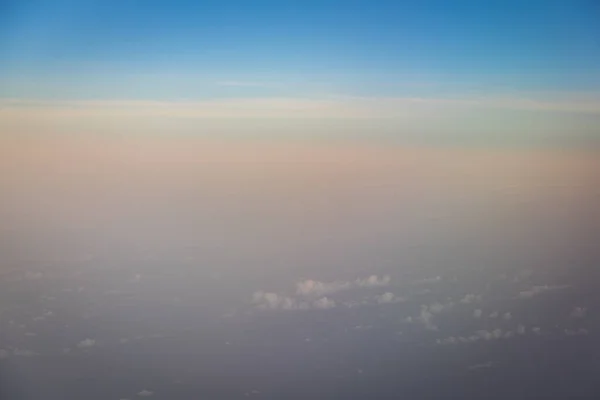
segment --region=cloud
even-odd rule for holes
[[[478,330],[475,334],[468,336],[462,336],[456,337],[452,336],[447,338],[441,339],[437,339],[435,343],[442,345],[450,345],[472,343],[480,341],[491,341],[503,339],[509,339],[515,337],[515,332],[511,331],[504,331],[501,329],[495,329],[493,330]]]
[[[77,347],[81,349],[94,347],[96,345],[96,341],[88,338],[83,340],[77,344]]]
[[[532,330],[533,333],[537,335],[540,335],[541,333],[541,328],[539,327],[533,327]]]
[[[477,336],[484,340],[490,340],[499,339],[503,337],[503,331],[500,329],[496,329],[492,331],[484,330],[480,330],[476,332]]]
[[[499,312],[497,311],[492,312],[489,316],[489,318],[495,319],[496,318],[499,316]]]
[[[149,390],[144,389],[144,390],[141,391],[137,393],[137,396],[144,397],[148,397],[153,395],[155,393]]]
[[[542,286],[535,286],[525,291],[520,292],[517,297],[521,299],[529,299],[540,294],[545,293],[551,291],[559,290],[568,288],[568,285],[564,285],[554,286],[544,285]]]
[[[336,305],[334,301],[327,298],[328,297],[324,297],[320,299],[313,302],[313,307],[319,309],[330,309],[335,307]]]
[[[521,325],[520,324],[517,328],[517,333],[520,335],[524,335],[526,333],[526,329],[525,326]]]
[[[325,282],[313,280],[305,280],[297,283],[296,294],[304,296],[321,296],[360,287],[368,288],[381,287],[389,285],[391,280],[389,276],[378,277],[377,275],[372,275],[364,279],[357,279],[354,281],[339,281]]]
[[[441,282],[442,281],[442,277],[440,276],[434,276],[436,277],[426,278],[422,279],[414,282],[414,284],[418,284],[417,285],[421,284],[425,284]]]
[[[452,302],[445,304],[437,302],[428,305],[421,305],[420,310],[419,316],[414,319],[411,316],[405,319],[406,322],[411,322],[415,320],[423,324],[427,330],[438,330],[438,326],[433,323],[433,319],[435,315],[440,314],[444,311],[454,306],[454,303]]]
[[[511,320],[513,316],[512,317],[512,313],[508,312],[507,312],[503,315],[503,319],[509,321],[507,320]]]
[[[324,282],[312,280],[306,280],[301,282],[297,283],[297,288],[296,292],[298,295],[309,296],[321,296],[326,294],[330,294],[349,289],[353,287],[351,282],[343,281]]]
[[[404,301],[404,298],[395,296],[392,292],[387,292],[383,294],[378,296],[374,296],[378,304],[387,304],[396,303]]]
[[[422,305],[419,317],[417,317],[417,320],[422,323],[425,327],[425,328],[429,330],[433,330],[437,331],[438,327],[434,324],[432,320],[433,320],[434,314],[427,305]]]
[[[587,313],[587,309],[582,307],[575,307],[572,311],[570,315],[571,317],[576,318],[581,318],[585,317]]]
[[[434,314],[438,314],[445,310],[445,309],[453,306],[453,303],[449,303],[445,305],[441,303],[437,302],[432,304],[429,307],[429,311],[430,311]]]
[[[285,310],[305,310],[310,308],[309,303],[299,301],[293,298],[276,294],[277,293],[258,291],[253,294],[252,301],[255,306],[261,309],[265,309],[274,310],[278,309]]]
[[[582,328],[575,330],[565,329],[564,332],[566,335],[571,336],[575,336],[588,335],[589,333],[589,331],[587,329]]]
[[[481,309],[475,309],[473,313],[474,318],[481,318],[482,314],[483,313]]]
[[[9,354],[8,351],[4,350],[5,349],[0,349],[0,359],[4,359],[7,358]]]
[[[459,303],[466,304],[470,304],[472,303],[481,301],[481,297],[480,295],[470,294],[466,294],[459,302]]]

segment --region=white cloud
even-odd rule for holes
[[[325,282],[313,280],[307,280],[297,283],[296,294],[304,296],[321,296],[359,287],[382,287],[390,284],[391,279],[388,275],[381,277],[376,275],[372,275],[364,279],[357,279],[354,281],[339,281]]]
[[[517,328],[517,333],[520,335],[524,335],[526,333],[526,329],[525,326],[521,325],[520,324]]]
[[[94,339],[90,339],[88,338],[83,340],[77,344],[77,347],[81,349],[86,348],[90,348],[95,346],[96,345],[96,341]]]
[[[301,302],[293,298],[288,297],[269,292],[258,291],[254,293],[252,301],[255,306],[261,309],[267,309],[274,310],[278,309],[285,310],[305,310],[310,308],[309,304],[305,302]]]
[[[416,284],[425,284],[441,282],[442,278],[441,276],[436,276],[434,277],[421,279],[413,283]]]
[[[472,303],[481,301],[481,296],[479,295],[472,294],[468,294],[464,296],[459,302],[463,304],[470,304]]]
[[[474,318],[480,318],[482,315],[482,311],[481,309],[478,309],[474,310],[473,314]]]
[[[452,302],[445,304],[437,302],[430,305],[421,305],[420,309],[420,313],[416,320],[424,325],[426,329],[431,330],[438,330],[438,328],[433,322],[434,316],[441,313],[445,310],[454,306],[454,303]],[[404,320],[407,322],[412,322],[413,318],[411,316]]]
[[[541,328],[539,327],[533,327],[532,330],[533,333],[537,335],[540,335],[541,333]]]
[[[572,311],[570,315],[571,317],[576,318],[581,318],[585,317],[587,313],[587,309],[582,307],[575,307]]]
[[[476,331],[476,335],[480,337],[481,339],[486,340],[492,340],[499,339],[503,337],[503,331],[500,329],[496,329],[492,331],[482,330]]]
[[[496,318],[499,316],[499,312],[497,311],[492,312],[489,316],[489,318],[495,319]]]
[[[297,288],[296,292],[298,295],[309,296],[321,296],[326,294],[330,294],[352,288],[352,283],[347,281],[342,281],[324,282],[312,280],[305,280],[297,284]]]
[[[398,297],[394,295],[394,294],[390,292],[387,292],[383,294],[378,296],[374,296],[378,304],[385,304],[396,303],[404,301],[403,297]]]
[[[137,396],[144,397],[148,397],[153,395],[155,393],[153,392],[145,389],[137,393]]]
[[[434,303],[429,306],[429,311],[433,313],[433,314],[437,314],[441,313],[444,309],[452,306],[454,304],[452,303],[451,303],[447,305],[442,304],[438,302]]]
[[[569,287],[568,285],[562,285],[554,286],[545,285],[541,286],[535,286],[525,291],[521,291],[517,297],[523,299],[528,299],[538,295],[546,292],[558,290],[565,289]]]
[[[434,314],[432,313],[427,305],[422,305],[419,317],[417,317],[417,320],[422,323],[425,327],[426,329],[431,330],[438,330],[438,327],[434,324],[432,320],[433,320]]]
[[[507,312],[503,315],[503,319],[509,321],[507,320],[511,320],[513,316],[512,317],[512,313],[508,312]]]
[[[365,279],[357,279],[355,282],[357,286],[364,287],[378,287],[385,286],[389,285],[391,280],[390,276],[386,275],[387,276],[382,276],[381,278],[376,275],[372,275]]]
[[[330,309],[335,307],[336,305],[334,301],[327,298],[328,297],[324,297],[320,299],[313,302],[313,307],[319,309]]]
[[[589,333],[590,332],[586,329],[582,328],[574,330],[566,329],[564,330],[565,334],[569,336],[573,336],[588,335]]]

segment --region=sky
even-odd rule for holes
[[[327,128],[310,128],[318,138],[354,137],[435,144],[456,140],[479,145],[500,142],[541,145],[572,142],[578,147],[596,141],[600,110],[600,68],[599,29],[596,23],[600,11],[595,1],[408,1],[287,1],[251,1],[118,1],[2,1],[0,37],[0,101],[4,103],[0,122],[6,131],[33,131],[43,127],[57,131],[114,131],[108,120],[130,125],[130,131],[148,131],[148,125],[168,126],[173,132],[263,135],[265,125],[280,139],[298,138],[298,126],[314,122]],[[353,128],[355,118],[361,127]]]
[[[600,24],[600,7],[596,1],[206,1],[0,1],[0,400],[250,399],[491,399],[598,399],[600,305],[600,184]]]

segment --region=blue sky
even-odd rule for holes
[[[411,98],[480,101],[483,96],[497,106],[499,99],[507,105],[512,100],[545,103],[536,109],[573,111],[584,101],[588,120],[578,119],[576,124],[589,126],[589,113],[597,114],[600,109],[600,28],[597,23],[600,7],[595,1],[551,0],[499,1],[113,1],[3,1],[0,19],[0,96],[5,99],[34,100],[62,100],[203,101],[246,98],[250,99]]]

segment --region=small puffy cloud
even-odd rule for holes
[[[503,319],[509,321],[507,320],[511,320],[513,318],[512,314],[513,313],[507,312],[503,315]]]
[[[413,283],[418,284],[425,284],[441,282],[442,278],[441,276],[437,276],[435,277],[422,279],[415,282]]]
[[[526,329],[525,326],[521,325],[520,324],[517,328],[517,333],[520,335],[524,335],[526,333]]]
[[[445,310],[454,306],[454,303],[443,304],[438,302],[428,305],[421,305],[420,315],[415,319],[424,325],[426,329],[431,330],[438,330],[438,328],[433,322],[434,316],[441,313]]]
[[[343,281],[324,282],[312,280],[307,280],[300,282],[298,282],[296,291],[298,295],[309,296],[321,296],[326,294],[330,294],[341,291],[346,290],[351,288],[352,286],[351,282]]]
[[[476,331],[476,335],[480,337],[481,339],[486,340],[490,340],[499,339],[503,337],[503,331],[500,329],[496,329],[492,331],[482,330]]]
[[[575,307],[572,311],[570,315],[571,317],[576,318],[581,318],[585,317],[587,313],[587,309],[582,307]]]
[[[86,348],[90,348],[95,346],[96,345],[96,341],[94,339],[90,339],[88,338],[83,340],[77,344],[77,347],[81,349]]]
[[[521,299],[529,299],[546,292],[558,290],[565,289],[569,287],[568,285],[562,285],[554,286],[545,285],[541,286],[535,286],[525,291],[520,292],[517,297]]]
[[[275,293],[259,291],[253,294],[253,298],[252,302],[260,309],[266,309],[277,310],[275,309],[289,310],[308,309],[309,307],[308,303],[303,302],[299,302],[295,299],[285,296],[279,295]]]
[[[539,327],[533,327],[532,330],[533,333],[537,335],[540,335],[541,333],[541,328]]]
[[[335,307],[336,305],[334,301],[327,298],[328,297],[323,297],[318,300],[314,301],[313,304],[314,308],[321,309],[330,309]]]
[[[496,311],[492,312],[489,316],[489,318],[490,318],[494,319],[498,317],[499,315],[498,311]]]
[[[390,284],[391,279],[388,275],[381,277],[376,275],[372,275],[364,279],[357,279],[354,281],[339,281],[325,282],[313,280],[305,280],[297,283],[296,292],[298,295],[307,296],[321,296],[359,287],[382,287]]]
[[[141,391],[137,393],[137,396],[144,397],[148,397],[153,395],[155,393],[149,390],[144,389],[144,390]]]
[[[473,313],[473,317],[476,318],[481,318],[482,314],[483,313],[481,309],[475,309]]]
[[[434,314],[438,314],[442,312],[447,306],[438,302],[434,303],[429,306],[429,311]]]
[[[433,319],[434,315],[430,310],[428,305],[422,305],[420,314],[417,320],[422,323],[425,327],[425,328],[429,330],[433,330],[437,331],[438,327],[433,323]]]
[[[466,304],[470,304],[472,303],[481,301],[481,297],[480,295],[470,294],[466,294],[459,302],[459,303]]]
[[[569,336],[575,336],[588,335],[589,333],[589,331],[587,329],[581,328],[576,330],[565,329],[564,333]]]
[[[396,297],[393,293],[389,292],[387,292],[383,294],[375,297],[378,304],[387,304],[400,302],[404,301],[404,299],[400,297]]]
[[[355,282],[357,286],[366,287],[380,287],[389,285],[391,280],[390,276],[384,276],[380,278],[376,275],[371,275],[371,276],[365,279],[359,279],[355,281]]]

